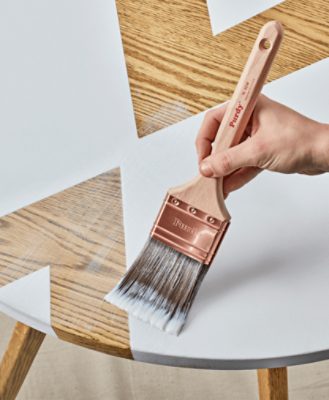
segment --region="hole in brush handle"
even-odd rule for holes
[[[272,45],[269,39],[265,38],[260,41],[259,48],[262,50],[266,50],[270,49]]]

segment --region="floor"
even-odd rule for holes
[[[44,342],[17,399],[20,400],[127,400],[166,400],[197,400],[201,399],[214,400],[255,400],[257,396],[256,376],[255,371],[211,371],[184,369],[149,365],[115,358],[63,342],[51,337],[47,337]],[[289,368],[290,400],[323,400],[329,398],[329,361]],[[15,322],[0,314],[0,355],[2,355]]]

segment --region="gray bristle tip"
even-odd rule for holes
[[[170,247],[158,241],[151,238],[147,243],[139,256],[116,287],[105,297],[106,300],[123,309],[132,315],[160,329],[172,334],[179,334],[185,323],[190,308],[200,285],[209,267],[174,250]]]

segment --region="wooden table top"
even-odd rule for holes
[[[138,133],[142,137],[229,99],[236,84],[253,42],[261,26],[268,20],[277,19],[283,23],[286,32],[284,43],[268,79],[273,80],[327,57],[329,53],[329,5],[327,0],[287,0],[279,5],[252,18],[217,36],[212,36],[206,2],[200,0],[182,1],[159,2],[154,0],[117,0],[117,5]],[[125,253],[121,198],[120,170],[115,169],[13,213],[0,219],[0,287],[47,265],[51,265],[51,326],[60,339],[120,357],[132,358],[127,314],[102,300],[125,272]]]

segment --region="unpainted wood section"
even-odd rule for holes
[[[270,81],[281,77],[329,56],[329,2],[325,0],[287,0],[277,6],[258,15],[214,37],[211,31],[206,0],[171,0],[167,1],[147,0],[116,0],[135,115],[139,137],[144,136],[188,117],[229,99],[232,94],[257,34],[263,24],[274,19],[281,21],[285,29],[285,38],[269,77]]]
[[[43,341],[45,334],[41,332],[37,331],[18,322],[15,326],[13,333],[7,348],[0,365],[0,400],[14,400],[18,393],[37,353]]]
[[[119,170],[113,170],[64,191],[20,210],[2,219],[0,225],[1,262],[0,267],[0,285],[23,276],[32,271],[50,265],[51,269],[51,312],[52,326],[58,336],[67,341],[118,356],[131,358],[127,314],[102,300],[106,293],[112,289],[125,271],[125,255],[122,216],[120,174]]]
[[[121,28],[136,118],[141,137],[230,98],[258,31],[265,22],[272,19],[279,19],[286,28],[286,37],[270,76],[271,81],[328,56],[329,52],[329,3],[325,0],[287,0],[282,4],[215,37],[211,33],[207,8],[205,0],[173,0],[162,2],[154,0],[117,0]],[[51,265],[52,315],[52,326],[59,337],[71,342],[122,357],[131,358],[127,315],[113,306],[104,302],[103,297],[111,289],[124,273],[125,265],[121,202],[120,175],[118,169],[104,174],[16,212],[0,220],[0,287],[47,265]]]
[[[288,400],[288,387],[287,368],[274,368],[272,369],[262,369],[258,370],[258,380],[259,396],[259,400]]]

